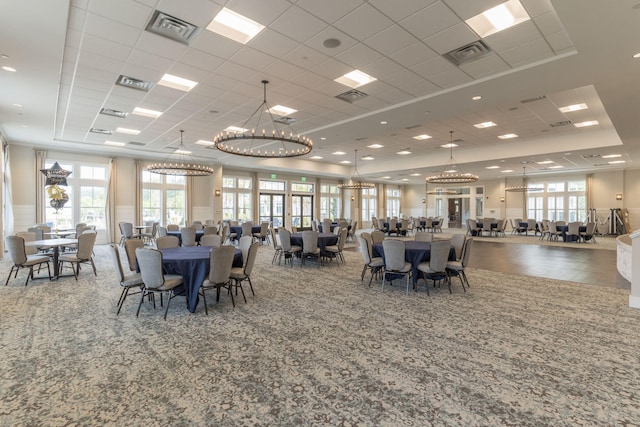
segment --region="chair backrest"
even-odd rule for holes
[[[338,245],[337,245],[339,250],[342,251],[346,242],[347,237],[348,233],[348,229],[346,228],[342,228],[340,232],[338,243]]]
[[[369,257],[372,258],[373,257],[372,248],[373,244],[373,240],[371,234],[367,232],[363,232],[360,236],[365,239],[365,240],[367,243],[369,253]]]
[[[579,234],[579,230],[580,224],[579,222],[570,222],[568,225],[568,234],[573,235],[577,235]]]
[[[319,231],[318,229],[318,225],[316,220],[312,220],[311,223],[311,229],[314,231]]]
[[[81,260],[89,260],[92,256],[93,250],[97,235],[97,233],[93,232],[84,232],[77,237],[78,243],[77,258]]]
[[[393,218],[389,220],[389,230],[396,230],[397,226],[397,219]]]
[[[330,219],[323,219],[322,224],[322,232],[325,233],[330,233],[331,231],[331,225],[332,223]]]
[[[431,232],[416,232],[414,237],[415,241],[426,242],[432,242],[433,240],[433,233]]]
[[[341,226],[335,226],[332,232],[335,235],[339,235],[342,228]]]
[[[557,223],[552,221],[550,222],[549,223],[549,229],[550,233],[554,234],[557,233]]]
[[[357,219],[356,221],[353,221],[351,229],[349,230],[349,234],[354,235],[355,235],[355,231],[357,230],[358,223]]]
[[[167,236],[167,228],[162,226],[158,226],[157,231],[157,235],[158,237],[162,237]]]
[[[127,240],[133,237],[133,224],[129,222],[122,222],[122,228],[123,234]]]
[[[222,246],[210,249],[210,266],[208,279],[212,283],[219,284],[228,282],[232,267],[235,251],[235,247],[228,245],[230,246]]]
[[[246,276],[250,276],[254,267],[259,247],[260,247],[260,242],[253,242],[249,248],[248,255],[247,259],[245,263],[244,272]]]
[[[36,238],[36,234],[37,233],[28,231],[26,232],[16,232],[15,235],[23,238],[26,244],[27,241],[28,242],[37,240]],[[34,246],[25,246],[25,253],[28,255],[34,255],[38,253],[38,248]]]
[[[228,224],[224,224],[220,229],[220,234],[225,240],[230,234],[230,229]]]
[[[385,270],[390,271],[398,271],[403,269],[405,264],[405,242],[401,240],[387,239],[382,242],[384,252],[384,256]]]
[[[498,219],[497,222],[496,230],[500,231],[504,231],[505,224],[505,220],[503,219]]]
[[[202,230],[204,227],[201,221],[192,221],[192,222],[191,226],[195,228],[197,230]]]
[[[377,225],[378,229],[382,230],[383,228],[384,230],[384,219],[380,218],[381,219],[377,219]]]
[[[536,228],[536,220],[534,219],[528,219],[527,222],[527,230],[530,231],[535,230]]]
[[[303,249],[303,253],[313,253],[317,252],[318,248],[318,232],[311,230],[302,231]]]
[[[249,248],[252,242],[253,242],[253,238],[250,233],[248,236],[243,234],[239,240],[239,247],[242,253],[243,265],[245,264],[248,258],[248,254]]]
[[[384,240],[384,232],[383,232],[379,230],[376,230],[371,233],[371,237],[373,242],[373,244],[382,243]]]
[[[15,265],[20,265],[24,264],[27,260],[27,256],[24,243],[25,243],[24,237],[16,236],[7,236],[5,240],[8,251],[12,260]]]
[[[152,289],[156,289],[160,287],[164,284],[164,278],[162,262],[162,253],[157,249],[142,247],[144,248],[137,248],[135,252],[143,282],[146,288]]]
[[[401,222],[401,230],[404,231],[408,230],[409,224],[409,220],[407,219],[402,219]]]
[[[206,219],[205,221],[205,225],[208,227],[214,225],[215,225],[215,223],[213,219]]]
[[[33,226],[40,229],[44,232],[42,233],[50,233],[51,231],[51,227],[45,224],[37,224]]]
[[[467,239],[466,239],[461,260],[461,265],[462,263],[463,268],[467,267],[469,262],[471,251],[473,247],[474,238],[469,238]]]
[[[195,246],[196,244],[196,229],[193,227],[184,227],[180,229],[180,232],[182,240],[182,246]]]
[[[447,264],[451,245],[450,241],[446,240],[440,240],[432,243],[431,248],[429,266],[431,270],[438,272],[445,272]]]
[[[271,235],[271,238],[272,244],[274,247],[274,249],[277,248],[279,244],[278,239],[277,233],[275,229],[274,228],[270,228],[269,231]]]
[[[175,224],[168,224],[167,226],[167,230],[170,231],[179,231],[180,229],[179,225]]]
[[[562,221],[556,221],[556,224],[559,225],[564,225],[562,226],[566,225],[566,222],[561,220]]]
[[[242,232],[242,236],[252,236],[252,224],[248,222],[244,222],[241,226]]]
[[[214,225],[210,225],[205,228],[204,227],[203,235],[205,235],[218,234],[218,230],[216,226]]]
[[[368,246],[369,244],[366,239],[364,239],[361,234],[360,236],[357,236],[357,240],[359,248],[359,252],[360,252],[363,258],[363,260],[365,264],[369,264],[371,262],[370,251]]]
[[[229,221],[229,226],[238,226],[238,221],[236,220],[233,220]]]
[[[282,227],[278,229],[278,235],[280,240],[280,244],[282,248],[282,250],[286,252],[290,251],[291,247],[291,233],[286,228]]]
[[[127,257],[130,271],[135,271],[137,262],[136,259],[136,249],[144,247],[144,242],[140,239],[130,239],[125,241],[125,250]]]
[[[482,228],[484,230],[489,230],[491,229],[491,225],[494,221],[494,218],[490,218],[485,217],[484,219],[483,217]]]
[[[76,235],[77,236],[82,233],[82,232],[87,225],[86,223],[79,223],[75,225]]]
[[[176,236],[164,236],[162,237],[158,237],[156,240],[156,246],[158,249],[171,248],[175,248],[180,246],[180,242],[178,237]]]
[[[267,222],[262,222],[260,228],[260,236],[262,237],[266,237],[268,233],[269,225],[269,223]]]
[[[34,234],[37,240],[42,240],[44,239],[44,235],[42,229],[40,228],[34,227],[30,227],[26,230],[29,232],[35,233]]]
[[[456,255],[456,259],[461,259],[462,255],[463,248],[465,243],[466,237],[464,234],[453,234],[451,237],[451,244],[455,249]]]
[[[214,234],[209,234],[207,235],[203,235],[200,241],[200,245],[202,246],[206,246],[219,247],[222,245],[222,238],[220,235]]]
[[[118,280],[121,284],[123,282],[125,277],[122,265],[119,254],[119,250],[117,245],[112,243],[113,244],[109,244],[109,249],[108,249],[112,262],[113,263]]]
[[[594,222],[591,222],[587,223],[585,234],[590,236],[594,234],[596,226],[596,223]]]

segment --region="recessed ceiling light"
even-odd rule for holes
[[[482,99],[482,96],[474,96],[473,95],[472,100],[477,101]]]
[[[9,72],[16,72],[17,70],[15,68],[7,66],[3,66],[2,69]]]
[[[506,134],[498,136],[499,139],[509,139],[518,137],[518,135],[516,134]]]
[[[529,15],[518,0],[510,0],[506,2],[485,11],[465,21],[481,38],[483,38],[511,27],[530,19]]]
[[[269,111],[274,114],[282,116],[287,116],[294,113],[298,111],[298,110],[291,108],[279,105],[277,105],[272,107],[267,111]]]
[[[320,139],[324,141],[324,140],[328,139],[325,137],[321,137]]]
[[[421,176],[421,174],[419,173],[413,173],[409,175],[414,177],[418,176]]]
[[[389,179],[392,177],[388,176],[385,176],[381,177],[381,179]]]
[[[501,166],[492,165],[494,166],[489,166],[485,168],[487,169],[499,169],[500,167]]]
[[[635,54],[634,53],[633,58],[637,59],[640,58],[640,52]]]
[[[373,156],[369,155],[362,157],[362,160],[374,160],[375,158]]]
[[[377,79],[359,70],[355,70],[333,80],[354,89],[367,84]]]
[[[109,141],[108,140],[104,142],[104,145],[112,146],[121,147],[126,145],[127,144],[123,142]]]
[[[163,86],[172,88],[183,91],[188,92],[199,83],[187,79],[172,75],[168,74],[164,74],[164,75],[158,83],[158,84]]]
[[[580,127],[585,127],[597,125],[600,123],[596,120],[591,120],[593,121],[587,121],[579,123],[575,123],[574,126],[579,128]]]
[[[400,180],[404,182],[409,181],[409,179],[408,178],[404,178]]]
[[[310,159],[318,160],[324,158],[321,156],[313,155],[315,156],[311,156]]]
[[[410,153],[412,152],[407,149],[400,151],[395,154],[402,155],[407,155],[412,154]]]
[[[565,167],[562,165],[553,165],[555,166],[550,166],[547,168],[552,169],[557,169]]]
[[[542,165],[547,164],[551,164],[555,162],[550,160],[547,160],[543,161],[539,161],[535,163]]]
[[[213,145],[214,143],[213,141],[203,140],[198,140],[194,143],[198,145],[209,146]]]
[[[332,153],[334,155],[345,155],[346,153],[341,151],[337,151]]]
[[[349,164],[352,162],[348,160],[344,160],[339,162],[342,164]]]
[[[137,107],[135,107],[132,113],[138,115],[152,118],[156,118],[162,115],[164,113],[157,111],[143,108]]]
[[[379,148],[383,148],[384,146],[380,144],[371,144],[373,145],[369,145],[366,147],[374,149]]]
[[[565,113],[582,110],[587,109],[588,109],[588,106],[584,103],[580,103],[582,104],[575,104],[563,107],[560,107],[559,110],[560,112]]]
[[[496,123],[492,122],[493,121],[489,121],[487,122],[486,122],[475,124],[473,126],[480,129],[485,128],[496,126],[497,126]]]
[[[421,135],[414,136],[413,139],[420,140],[424,140],[432,138],[430,135],[425,134],[421,134]]]
[[[192,152],[187,150],[181,149],[176,149],[174,152],[174,154],[183,154],[187,155],[192,153]]]
[[[118,127],[117,129],[116,127],[116,132],[125,134],[134,135],[138,135],[141,131],[133,129]]]
[[[232,133],[242,133],[250,131],[247,129],[235,126],[229,126],[223,130]]]
[[[622,164],[627,162],[624,160],[616,160],[614,161],[609,161],[608,164]]]
[[[446,170],[443,172],[448,173],[455,173],[459,171],[455,169],[448,169],[450,170]]]
[[[622,157],[622,155],[620,154],[609,154],[611,155],[606,155],[600,156],[603,158],[615,158]]]
[[[514,171],[510,169],[506,169],[508,170],[503,170],[500,172],[505,173],[510,173]]]
[[[213,19],[206,28],[208,30],[243,44],[247,43],[261,31],[266,27],[229,9],[223,8]]]
[[[12,104],[12,105],[18,108],[22,108],[23,106],[23,104],[16,103]]]
[[[385,125],[389,123],[386,121],[380,121],[381,126],[382,125]]]
[[[457,147],[458,145],[454,143],[449,143],[441,145],[442,148],[450,148]]]

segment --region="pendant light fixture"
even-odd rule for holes
[[[212,167],[196,163],[193,158],[189,157],[190,152],[186,150],[183,144],[183,136],[184,130],[180,130],[180,144],[174,152],[177,155],[176,160],[168,160],[164,162],[151,164],[147,166],[147,170],[151,173],[165,175],[188,176],[207,176],[213,174],[214,170]]]
[[[357,170],[357,148],[354,155],[354,172],[347,183],[342,183],[337,185],[339,189],[350,190],[360,190],[374,188],[376,184],[372,183],[363,182],[363,180],[360,176]]]
[[[523,167],[522,185],[518,185],[506,187],[504,191],[511,192],[529,192],[542,191],[543,189],[542,187],[530,186],[528,185],[526,175],[526,166]]]
[[[476,182],[479,178],[477,175],[462,172],[460,168],[456,165],[452,155],[453,147],[453,131],[450,131],[450,141],[449,145],[450,149],[450,159],[449,163],[441,173],[426,177],[426,182],[436,184],[456,184]]]

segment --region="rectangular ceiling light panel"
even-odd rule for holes
[[[531,19],[519,0],[510,0],[485,11],[465,21],[482,39],[491,35]]]
[[[206,29],[213,32],[243,44],[247,43],[261,31],[266,27],[227,8],[223,8],[213,19]]]
[[[369,75],[357,69],[340,77],[333,80],[354,89],[367,84],[378,79]]]
[[[158,83],[160,85],[183,91],[188,92],[196,86],[199,83],[194,81],[168,74],[165,74],[162,78]]]

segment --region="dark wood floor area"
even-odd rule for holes
[[[617,272],[616,263],[616,250],[588,249],[494,242],[485,242],[475,241],[469,267],[495,271],[533,276],[626,289],[630,289],[630,283]]]

